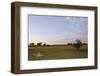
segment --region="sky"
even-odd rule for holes
[[[29,22],[28,21],[29,30],[28,28],[29,32],[29,43],[33,43],[32,42],[36,44],[36,43],[40,42],[52,45],[58,44],[62,45],[61,44],[73,43],[76,42],[74,41],[78,39],[80,40],[84,43],[87,43],[88,39],[87,41],[88,37],[87,39],[88,35],[88,17],[84,17],[72,16],[54,16],[38,15],[30,15],[28,16]]]

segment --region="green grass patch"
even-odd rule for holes
[[[63,59],[74,59],[83,58],[87,58],[88,56],[88,54],[87,45],[84,45],[78,50],[72,46],[51,46],[45,47],[47,46],[41,46],[29,47],[28,50],[28,60],[48,60]]]

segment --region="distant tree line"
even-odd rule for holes
[[[77,43],[67,43],[68,46],[76,44]],[[83,45],[87,45],[87,43],[80,43]]]
[[[29,47],[40,46],[49,46],[49,45],[45,43],[40,42],[35,45],[35,43],[31,43],[30,42]]]
[[[65,44],[68,46],[72,46],[76,48],[78,51],[82,45],[87,45],[87,43],[82,43],[82,41],[80,40],[76,40],[76,42],[74,43],[69,43]],[[40,46],[53,46],[45,43],[40,42],[35,45],[35,43],[31,43],[30,42],[29,47]],[[65,46],[65,45],[64,44],[64,46]]]

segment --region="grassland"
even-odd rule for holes
[[[83,58],[87,58],[88,56],[88,54],[87,45],[82,45],[82,47],[78,50],[72,46],[47,46],[49,47],[44,46],[40,46],[30,47],[28,49],[28,60],[31,60],[29,61],[34,60],[48,60],[63,59],[72,59]]]

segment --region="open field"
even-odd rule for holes
[[[47,46],[41,46],[29,47],[28,50],[28,60],[48,60],[63,59],[70,59],[83,58],[87,58],[88,56],[88,54],[87,45],[82,45],[82,47],[78,50],[72,46],[51,46],[45,47]]]

